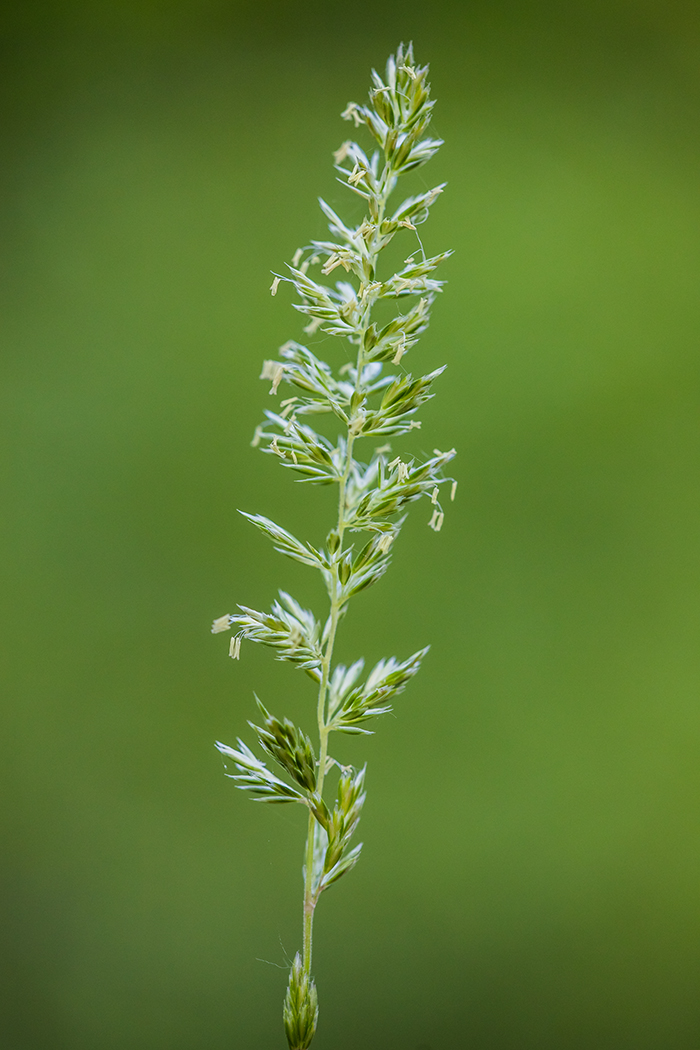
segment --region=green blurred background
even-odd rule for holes
[[[369,763],[363,862],[320,905],[315,963],[322,1008],[317,1050],[696,1050],[700,1043],[699,768],[700,722],[700,364],[698,357],[700,9],[681,0],[300,3],[145,0],[81,3],[19,3],[2,17],[3,638],[7,682],[3,698],[2,1045],[7,1050],[271,1050],[285,1045],[279,1020],[286,961],[299,945],[303,813],[252,806],[224,777],[212,740],[233,741],[251,714],[253,688],[276,711],[312,722],[310,682],[249,644],[235,666],[208,625],[238,601],[264,608],[280,585],[321,608],[314,574],[281,558],[235,513],[238,507],[279,518],[302,537],[321,539],[333,514],[331,494],[297,485],[247,444],[267,396],[258,365],[302,326],[284,289],[271,300],[268,274],[323,228],[317,193],[354,218],[358,207],[334,181],[330,155],[349,131],[337,116],[401,39],[414,39],[418,60],[430,62],[443,150],[413,186],[450,182],[423,231],[427,250],[457,249],[444,274],[450,282],[412,367],[450,366],[423,418],[427,448],[458,446],[459,496],[439,537],[426,528],[428,505],[415,508],[387,579],[357,600],[343,628],[340,656],[406,654],[431,641],[426,667],[372,738],[342,742],[345,760]]]

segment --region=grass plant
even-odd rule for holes
[[[329,613],[319,618],[282,590],[268,613],[243,606],[213,622],[214,633],[235,629],[228,652],[238,660],[243,640],[260,642],[307,674],[316,689],[317,743],[287,718],[273,715],[256,696],[258,719],[249,723],[265,761],[240,738],[236,748],[217,742],[232,781],[260,802],[302,805],[309,811],[304,868],[302,948],[293,961],[282,1014],[290,1050],[307,1050],[318,1023],[318,998],[312,974],[313,922],[320,896],[357,864],[362,845],[353,842],[365,797],[365,770],[344,766],[329,752],[332,733],[369,734],[366,723],[391,709],[390,702],[418,671],[427,647],[402,659],[381,659],[365,678],[362,657],[349,666],[333,664],[336,635],[351,599],[385,574],[409,504],[423,497],[430,503],[429,526],[438,533],[443,525],[443,485],[453,500],[457,483],[444,473],[456,450],[418,457],[395,455],[391,442],[422,425],[415,417],[443,369],[415,377],[405,368],[409,355],[428,325],[433,301],[445,283],[430,276],[451,252],[427,258],[417,231],[445,186],[440,185],[388,207],[399,178],[423,165],[437,152],[442,140],[426,136],[433,110],[426,68],[415,65],[412,46],[401,46],[388,60],[383,78],[373,70],[368,106],[350,103],[341,116],[368,131],[377,144],[371,155],[354,141],[345,141],[333,155],[340,182],[367,204],[361,224],[348,226],[325,201],[319,200],[331,237],[299,248],[284,273],[273,274],[272,293],[290,283],[299,299],[294,308],[308,319],[304,332],[313,346],[317,332],[338,338],[340,367],[331,366],[306,345],[293,339],[281,346],[276,359],[264,361],[261,378],[271,381],[270,394],[279,398],[283,385],[294,388],[256,429],[252,444],[274,457],[302,483],[328,486],[337,494],[337,518],[320,549],[261,514],[240,513],[271,540],[276,550],[320,573],[328,593]],[[396,238],[410,240],[410,254],[398,272],[382,277],[379,254]],[[309,418],[329,416],[341,430],[335,442],[312,428]],[[396,302],[396,316],[381,325],[372,311],[382,301]],[[340,269],[348,276],[332,286],[320,282]]]

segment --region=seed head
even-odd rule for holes
[[[303,970],[301,956],[297,953],[290,973],[289,982],[283,1009],[283,1021],[290,1050],[308,1050],[316,1030],[318,1019],[318,1002],[315,984]]]

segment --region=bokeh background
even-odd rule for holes
[[[299,945],[303,813],[251,804],[225,780],[212,740],[233,741],[251,715],[254,688],[275,711],[312,723],[310,682],[250,644],[236,666],[208,625],[238,601],[265,608],[280,585],[321,608],[314,574],[277,556],[235,509],[269,513],[303,537],[321,539],[333,514],[331,494],[298,485],[248,445],[267,395],[258,365],[302,327],[284,288],[271,300],[268,274],[323,228],[317,193],[354,218],[358,206],[334,180],[330,154],[349,133],[338,112],[367,93],[368,75],[402,39],[414,39],[418,60],[430,62],[443,150],[410,188],[450,182],[423,231],[427,251],[456,248],[430,331],[415,352],[414,367],[450,366],[423,418],[426,448],[458,446],[459,495],[439,536],[427,529],[428,505],[415,507],[388,578],[357,599],[341,633],[340,656],[407,654],[429,641],[434,647],[422,672],[372,738],[340,744],[346,761],[369,762],[363,862],[319,907],[315,967],[322,1001],[317,1050],[695,1050],[699,1044],[700,459],[698,346],[700,10],[689,0],[249,2],[214,0],[46,1],[4,10],[2,36],[2,270],[3,696],[2,1045],[9,1050],[273,1050],[284,1045],[279,1016],[288,960]]]

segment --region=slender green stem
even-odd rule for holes
[[[329,587],[330,609],[330,629],[322,663],[317,706],[317,716],[320,745],[319,761],[316,793],[322,797],[327,765],[329,729],[326,724],[326,705],[334,646],[340,611],[339,596],[340,585],[338,568],[343,550],[343,539],[346,526],[346,489],[353,463],[353,449],[357,432],[354,426],[356,418],[351,418],[348,428],[344,469],[339,485],[338,512],[336,530],[339,540],[339,546],[333,569],[333,579]],[[303,919],[303,971],[310,976],[312,961],[314,911],[317,901],[313,889],[314,840],[316,820],[313,813],[309,812],[306,847]],[[356,368],[355,393],[361,393],[366,334],[370,326],[371,302],[366,307],[359,344]],[[383,220],[387,199],[391,190],[391,170],[388,163],[381,179],[382,192],[378,202],[377,231]],[[379,251],[375,234],[369,256],[370,269],[373,276]]]
[[[319,767],[316,792],[322,797],[327,762],[329,730],[326,725],[325,714],[327,693],[340,608],[338,597],[339,582],[337,564],[334,568],[333,586],[329,589],[331,602],[329,635],[322,663],[322,672],[318,697],[317,714],[320,742]],[[309,974],[311,969],[313,932],[313,920],[316,902],[313,892],[313,873],[315,818],[310,811],[308,824],[306,851],[303,937],[303,965],[305,973]],[[354,442],[354,434],[349,432],[347,444],[345,469],[340,481],[338,511],[337,530],[340,540],[340,551],[345,528],[345,499],[347,482],[352,464],[352,450]]]

